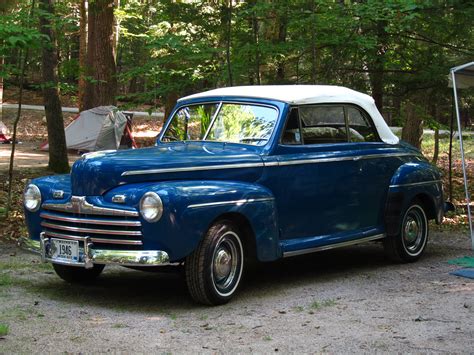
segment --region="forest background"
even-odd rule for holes
[[[449,129],[453,116],[452,90],[448,86],[449,68],[474,60],[474,2],[458,0],[451,1],[375,0],[358,1],[342,0],[253,0],[245,1],[69,0],[0,0],[0,104],[4,90],[14,92],[16,101],[20,101],[24,90],[43,93],[50,146],[49,168],[54,172],[69,171],[64,135],[64,119],[60,108],[62,99],[82,110],[101,105],[116,105],[124,109],[147,107],[149,111],[163,111],[166,117],[180,96],[212,88],[237,85],[282,84],[323,84],[340,85],[371,94],[389,126],[404,126],[403,137],[420,148],[423,128]],[[461,94],[461,112],[464,128],[470,130],[474,101],[473,90],[463,90]],[[433,161],[438,159],[439,135],[435,134]],[[19,110],[13,127],[14,135],[21,115]]]

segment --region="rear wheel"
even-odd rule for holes
[[[405,211],[401,222],[399,234],[398,235],[388,236],[384,239],[384,248],[387,255],[392,259],[396,261],[409,262],[413,262],[419,259],[423,253],[427,244],[428,234],[428,220],[425,212],[419,201],[413,201]]]
[[[217,305],[227,303],[233,296],[239,287],[243,271],[244,261],[243,245],[239,230],[231,221],[220,221],[213,225],[208,231],[194,252],[186,258],[185,265],[186,280],[189,292],[194,300],[200,303],[211,305]]]
[[[97,278],[102,272],[105,266],[106,265],[102,265],[94,264],[93,268],[87,269],[80,267],[70,266],[58,264],[53,263],[53,267],[57,275],[62,279],[70,283],[86,283],[91,282]]]

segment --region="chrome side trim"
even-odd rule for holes
[[[416,154],[408,153],[387,153],[385,154],[378,154],[364,155],[341,157],[322,158],[306,159],[300,159],[296,160],[286,161],[279,162],[278,166],[284,166],[306,164],[311,164],[332,162],[345,161],[355,161],[380,158],[395,157],[412,156],[416,156]]]
[[[286,252],[283,253],[283,257],[289,257],[306,254],[320,251],[333,249],[348,246],[366,242],[372,241],[384,238],[386,234],[379,234],[372,236],[358,239],[349,241],[332,244],[322,246],[318,247],[299,250]]]
[[[229,201],[212,202],[208,203],[194,204],[188,206],[187,208],[193,208],[208,207],[212,206],[233,205],[240,205],[248,203],[261,202],[268,201],[272,201],[275,199],[271,197],[267,198],[246,199],[235,200]]]
[[[154,169],[144,170],[126,171],[121,174],[121,176],[141,175],[148,174],[173,173],[195,171],[219,170],[224,169],[254,168],[265,167],[261,161],[257,163],[230,164],[214,165],[202,166],[192,167],[170,168]]]
[[[75,223],[94,224],[98,225],[119,226],[140,227],[142,222],[138,221],[114,220],[101,220],[85,218],[78,218],[63,216],[53,215],[45,212],[41,212],[40,217],[45,219],[59,221]]]
[[[322,163],[342,161],[356,161],[360,160],[393,157],[413,156],[417,156],[417,154],[411,153],[388,153],[384,154],[377,154],[326,158],[302,159],[289,161],[248,163],[238,164],[230,164],[214,165],[191,167],[170,168],[143,170],[124,171],[120,176],[142,175],[149,174],[174,173],[196,171],[218,170],[227,169],[252,168],[295,165]]]
[[[135,211],[122,210],[110,208],[100,207],[93,205],[86,201],[86,196],[72,196],[70,201],[64,204],[45,203],[41,206],[45,209],[63,212],[76,213],[89,214],[111,216],[116,216],[137,217],[139,212]]]
[[[132,245],[143,245],[142,241],[138,240],[132,240],[114,239],[94,238],[89,238],[92,242],[108,244]],[[61,238],[65,239],[82,241],[84,237],[65,234],[56,232],[46,231],[45,230],[44,234],[48,236]]]
[[[43,262],[49,262],[60,263],[66,265],[90,268],[95,264],[116,264],[124,266],[149,266],[174,265],[169,263],[169,256],[165,251],[155,250],[138,251],[130,250],[116,250],[94,249],[90,238],[82,238],[80,241],[84,242],[84,253],[85,259],[83,263],[61,262],[47,258],[45,250],[45,245],[49,240],[43,234],[41,241],[37,241],[23,237],[19,239],[18,245],[23,249],[39,254],[44,254]]]
[[[443,181],[441,180],[430,180],[432,181],[427,181],[412,183],[400,184],[390,185],[389,187],[391,188],[400,187],[415,186],[428,185],[440,183]]]
[[[115,230],[109,230],[92,228],[76,227],[54,224],[43,221],[41,224],[42,227],[67,231],[86,233],[102,234],[111,235],[137,236],[141,236],[143,232],[139,231]]]

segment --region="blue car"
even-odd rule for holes
[[[166,265],[183,266],[189,292],[195,301],[210,305],[224,304],[234,296],[250,261],[268,262],[282,258],[372,241],[382,241],[387,254],[396,261],[413,262],[420,258],[427,244],[429,220],[442,221],[445,210],[440,173],[418,150],[398,139],[388,127],[369,96],[343,87],[294,85],[290,86],[255,86],[220,88],[180,99],[158,137],[155,147],[118,151],[102,151],[86,154],[74,164],[70,175],[50,176],[32,180],[24,191],[24,205],[29,237],[19,241],[24,248],[40,253],[43,262],[51,262],[58,276],[69,282],[85,282],[96,278],[109,263],[140,269]]]

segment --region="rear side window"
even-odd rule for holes
[[[301,122],[301,131],[304,144],[312,144],[335,143],[347,142],[347,129],[345,121],[344,106],[333,105],[329,106],[317,105],[319,106],[303,106],[299,108],[299,114]]]
[[[349,129],[349,136],[351,142],[373,142],[378,141],[378,137],[376,133],[375,128],[371,123],[369,119],[365,114],[355,107],[350,106],[346,108],[347,112]]]

